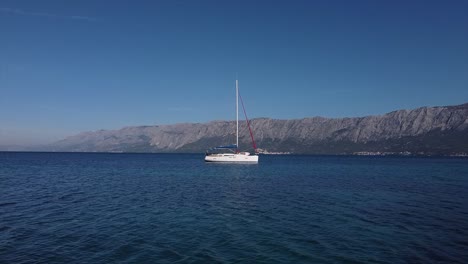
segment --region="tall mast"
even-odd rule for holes
[[[238,81],[236,78],[236,145],[237,151],[239,148],[239,142],[238,144],[239,135],[238,137],[239,132],[238,115],[238,97],[239,99],[238,92]]]

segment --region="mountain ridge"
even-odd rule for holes
[[[426,107],[421,107],[410,110],[405,109],[393,111],[385,114],[356,117],[329,118],[317,116],[298,119],[287,119],[255,118],[250,121],[258,147],[268,151],[289,152],[303,154],[350,154],[358,152],[408,152],[424,154],[447,154],[463,152],[468,152],[468,103],[459,105]],[[218,120],[205,123],[181,123],[166,125],[142,126],[132,126],[114,130],[100,130],[83,132],[43,147],[47,151],[121,152],[202,152],[206,149],[218,145],[234,143],[235,121]],[[244,121],[240,121],[240,146],[248,149],[250,139]]]

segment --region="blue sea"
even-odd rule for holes
[[[342,156],[299,156],[293,155],[261,156],[259,164],[221,164],[205,163],[201,154],[110,154],[88,153],[26,153],[0,152],[0,263],[314,263],[468,263],[468,158],[374,157]]]

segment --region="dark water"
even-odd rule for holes
[[[204,164],[202,155],[38,153],[0,153],[0,263],[468,263],[468,159],[442,158],[352,157],[328,156],[262,156],[259,165]]]

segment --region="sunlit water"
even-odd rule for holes
[[[468,159],[443,158],[314,156],[261,156],[258,165],[211,164],[203,162],[203,155],[175,154],[92,154],[70,153],[0,153],[0,263],[314,263],[468,263]]]

